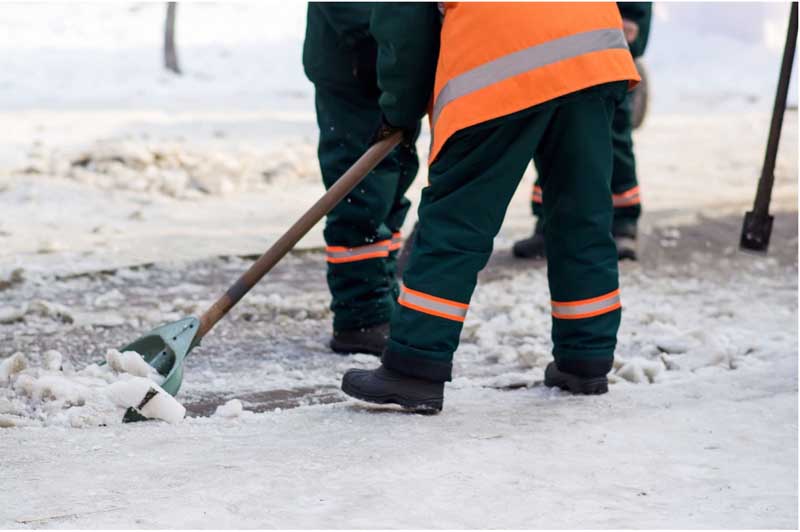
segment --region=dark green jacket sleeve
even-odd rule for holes
[[[369,23],[373,7],[372,3],[333,2],[329,3],[309,2],[307,9],[307,18],[306,33],[303,48],[303,64],[306,75],[315,84],[340,87],[346,91],[356,82],[353,73],[353,63],[356,51],[368,47],[373,41],[369,34]]]
[[[634,58],[641,56],[645,50],[649,36],[652,14],[652,2],[617,2],[622,18],[635,22],[639,27],[639,32],[637,38],[629,45],[632,54]]]
[[[369,37],[369,21],[371,12],[375,4],[371,2],[331,2],[327,3],[321,2],[309,2],[309,8],[313,4],[336,33],[342,43],[349,48],[353,48],[361,41]]]
[[[391,2],[378,4],[373,11],[370,24],[370,32],[378,43],[377,70],[378,84],[382,92],[379,102],[388,123],[398,127],[413,128],[425,114],[432,93],[438,56],[441,25],[441,15],[435,2],[415,2],[411,3]]]

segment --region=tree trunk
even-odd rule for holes
[[[164,39],[164,64],[167,69],[177,74],[181,73],[178,63],[175,41],[175,25],[177,2],[167,2],[167,8]]]

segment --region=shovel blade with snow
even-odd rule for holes
[[[158,327],[125,346],[122,351],[135,351],[165,379],[161,386],[164,391],[174,396],[179,391],[183,377],[184,360],[189,353],[222,317],[286,255],[297,243],[310,230],[357,186],[399,143],[403,135],[399,131],[372,145],[328,190],[317,202],[313,205],[213,304],[199,317],[189,317]],[[127,422],[148,419],[141,412],[157,393],[147,392],[136,407],[129,408],[123,421]]]
[[[124,347],[121,351],[135,351],[165,379],[161,384],[162,389],[174,396],[179,391],[183,375],[183,360],[192,348],[200,342],[195,340],[200,323],[199,319],[192,316],[164,325],[153,330]]]

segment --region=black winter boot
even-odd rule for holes
[[[543,224],[537,219],[533,235],[530,237],[514,243],[512,250],[513,255],[518,258],[536,258],[538,259],[546,257],[545,241],[543,229]]]
[[[376,369],[372,370],[352,369],[348,370],[343,377],[341,388],[347,395],[368,402],[380,404],[395,404],[414,410],[436,412],[441,411],[443,404],[443,397],[444,383],[431,381],[407,376],[388,369],[382,365]]]
[[[388,341],[389,333],[389,322],[369,327],[351,330],[335,331],[329,345],[332,350],[337,353],[342,354],[365,353],[377,356],[381,355]]]
[[[637,252],[637,223],[628,223],[615,225],[612,232],[617,248],[619,260],[629,259],[634,261],[638,259]]]
[[[607,393],[608,389],[608,381],[606,376],[598,377],[584,377],[560,371],[555,362],[550,362],[546,368],[545,375],[544,384],[549,387],[556,387],[574,394],[586,394],[590,395]]]

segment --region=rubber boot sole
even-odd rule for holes
[[[557,387],[564,391],[568,391],[574,394],[595,395],[604,394],[608,392],[608,381],[606,376],[601,377],[589,378],[582,377],[562,372],[558,369],[554,362],[548,364],[545,373],[544,385],[550,387]]]
[[[437,413],[441,411],[443,407],[443,397],[423,399],[411,399],[398,394],[391,393],[387,394],[374,395],[365,393],[351,385],[348,381],[343,381],[341,388],[344,393],[351,397],[368,402],[376,404],[396,404],[408,409],[423,413]]]

